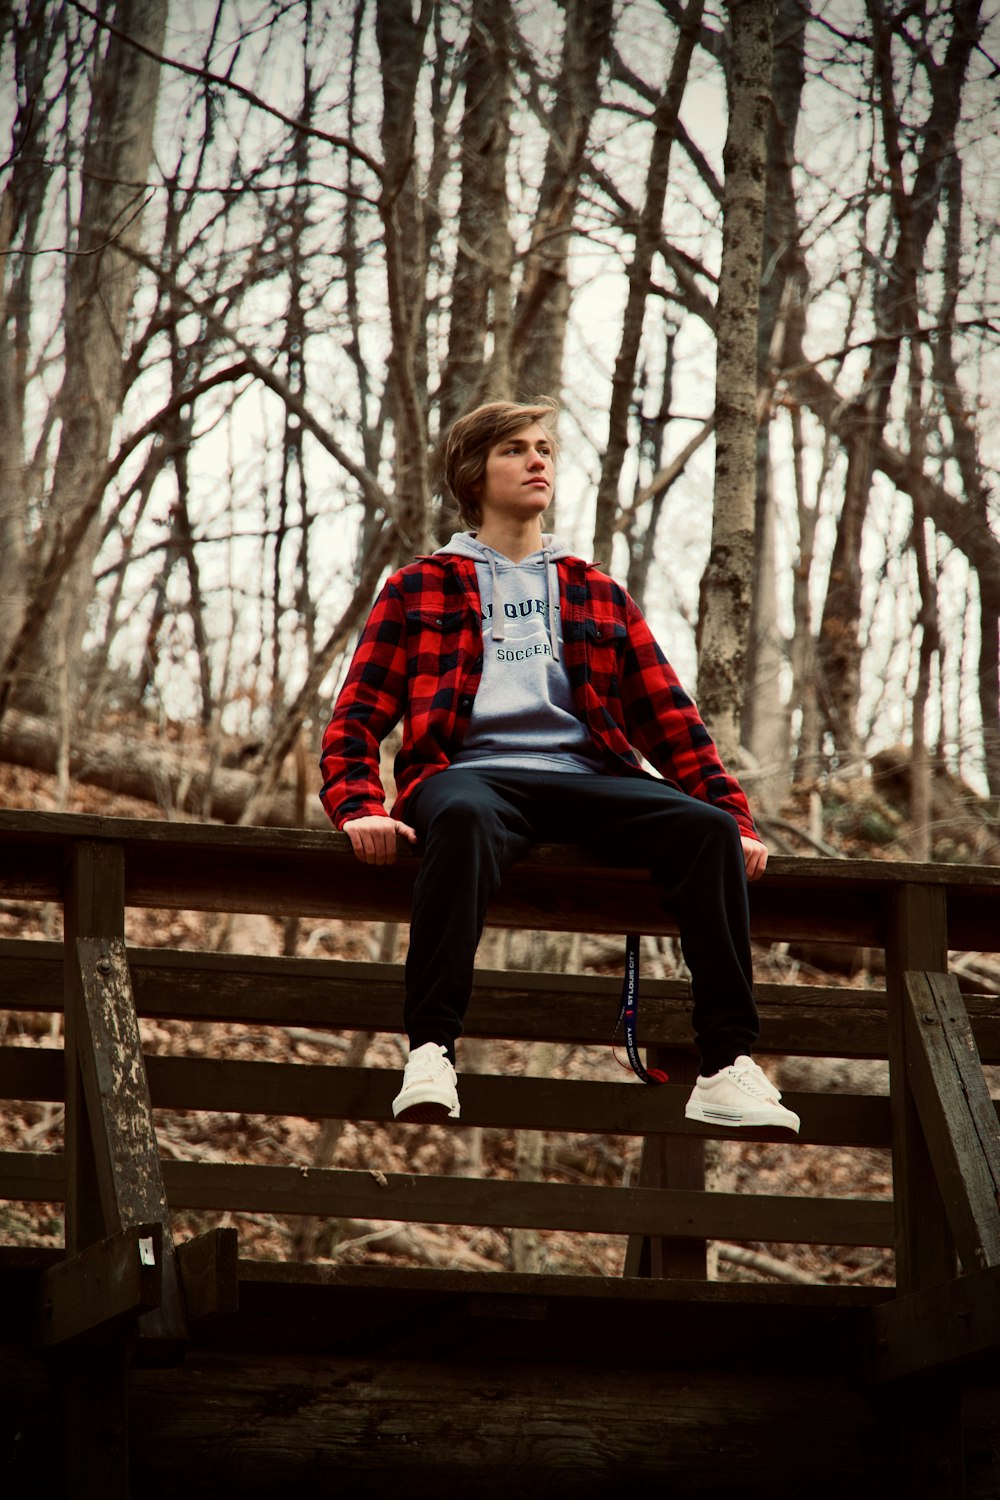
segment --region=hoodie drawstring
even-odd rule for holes
[[[554,662],[560,660],[559,636],[556,618],[556,612],[558,597],[558,573],[549,548],[543,547],[543,561],[547,582],[547,607],[549,640]]]
[[[491,639],[496,642],[501,642],[505,639],[504,608],[495,554],[491,550],[486,553],[491,572],[492,588],[492,606]]]

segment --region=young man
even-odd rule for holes
[[[323,740],[321,801],[336,826],[348,834],[357,857],[368,864],[390,864],[400,839],[422,848],[412,907],[404,1016],[411,1049],[393,1115],[409,1122],[459,1118],[454,1046],[472,993],[474,959],[489,903],[504,871],[536,842],[575,842],[609,862],[648,868],[675,916],[692,981],[694,1031],[703,1066],[686,1107],[687,1118],[731,1126],[800,1126],[749,1054],[759,1032],[753,996],[746,882],[763,874],[767,858],[739,783],[725,772],[711,738],[632,599],[612,579],[560,546],[541,527],[554,485],[553,405],[493,402],[456,421],[445,443],[445,476],[467,530],[389,578],[374,605]],[[401,717],[404,737],[395,764],[397,799],[387,814],[378,770],[380,743]],[[661,775],[642,769],[636,748]]]

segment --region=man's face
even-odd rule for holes
[[[553,495],[554,469],[552,443],[542,426],[534,421],[491,448],[488,455],[479,499],[484,521],[489,517],[513,520],[529,520],[541,515],[551,502]]]

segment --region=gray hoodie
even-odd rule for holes
[[[475,561],[483,624],[483,672],[463,746],[451,764],[496,768],[597,772],[602,766],[587,729],[576,714],[561,651],[559,585],[555,559],[572,554],[550,535],[543,535],[543,548],[517,563],[478,541],[473,533],[456,533],[436,555],[460,555]]]

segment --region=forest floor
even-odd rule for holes
[[[466,1127],[412,1127],[344,1121],[335,1140],[313,1119],[157,1111],[160,1152],[165,1157],[399,1172],[513,1178],[523,1169],[517,1132]],[[173,1229],[180,1240],[224,1224],[238,1227],[242,1256],[284,1260],[303,1258],[346,1264],[416,1264],[484,1270],[528,1269],[564,1273],[621,1275],[626,1241],[620,1236],[292,1219],[260,1214],[177,1213]],[[711,1185],[737,1192],[891,1198],[892,1186],[889,1152],[733,1141],[711,1147]],[[766,1280],[886,1285],[895,1278],[891,1251],[817,1246],[712,1244],[710,1275],[721,1280]],[[349,1035],[288,1029],[141,1021],[143,1044],[147,1053],[224,1055],[237,1058],[336,1065],[344,1061]],[[628,1137],[546,1134],[536,1172],[547,1181],[612,1185],[636,1182],[641,1142]],[[875,842],[870,792],[841,789],[823,825],[823,840],[846,855],[905,858],[904,823],[880,802]],[[294,929],[294,951],[302,956],[358,959],[405,956],[405,930],[387,933],[376,925],[301,919]],[[783,1088],[888,1091],[884,1064],[771,1058],[766,1063]],[[193,911],[128,911],[126,941],[144,947],[204,948],[218,940],[210,917]],[[0,1114],[0,1149],[62,1150],[62,1107],[12,1102]],[[864,969],[836,974],[811,966],[780,945],[754,953],[757,980],[781,979],[861,988],[881,985],[882,979]],[[64,1238],[59,1207],[0,1202],[0,1244],[61,1246]],[[623,1057],[615,1058],[610,1046],[550,1048],[545,1069],[560,1077],[620,1080]],[[48,812],[57,808],[54,778],[19,767],[0,765],[0,806]],[[481,1072],[522,1073],[535,1062],[526,1043],[460,1043],[459,1065]],[[0,902],[0,937],[59,939],[61,918],[58,908]],[[0,1011],[0,1046],[61,1047],[61,1018]],[[235,918],[226,937],[231,951],[273,955],[288,951],[286,925],[263,917]],[[62,811],[147,819],[160,814],[148,804],[75,784]],[[621,973],[620,945],[589,940],[578,953],[583,971]],[[369,1044],[365,1063],[398,1070],[404,1058],[402,1037],[378,1033]],[[809,808],[802,802],[783,810],[783,826],[809,827]],[[662,949],[665,974],[675,973],[672,944]],[[495,940],[490,965],[504,966]]]

